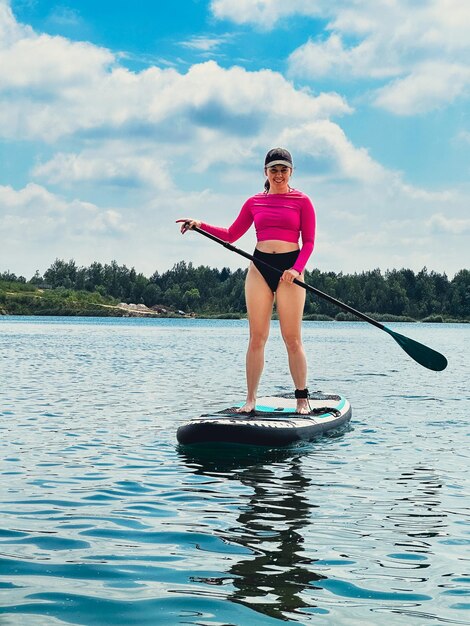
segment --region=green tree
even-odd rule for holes
[[[145,288],[142,296],[144,304],[149,307],[153,306],[160,303],[162,299],[162,292],[159,286],[152,283],[148,283]]]
[[[458,272],[455,276],[450,285],[449,292],[448,307],[449,313],[456,317],[460,317],[466,319],[470,319],[470,271],[465,269]]]
[[[182,303],[184,307],[187,311],[193,311],[200,299],[200,293],[197,288],[193,288],[184,292],[182,299]]]
[[[44,281],[54,288],[67,286],[67,288],[74,285],[75,283],[77,268],[75,261],[71,259],[67,262],[57,258],[51,266],[44,274]]]

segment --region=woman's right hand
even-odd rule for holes
[[[200,220],[196,220],[191,218],[182,218],[184,219],[180,219],[176,220],[176,223],[182,222],[181,231],[182,235],[183,234],[188,230],[192,229],[196,227],[200,228],[202,222]]]

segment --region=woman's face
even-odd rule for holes
[[[265,169],[265,173],[269,181],[270,185],[270,190],[278,193],[282,190],[287,191],[288,187],[289,180],[293,170],[289,167],[282,165],[276,165]]]

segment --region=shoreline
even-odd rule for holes
[[[85,318],[89,317],[106,318],[110,317],[119,318],[176,319],[191,319],[196,320],[200,319],[215,320],[248,320],[246,315],[229,313],[225,314],[202,314],[179,312],[158,313],[151,310],[147,311],[140,309],[128,309],[111,305],[97,305],[108,309],[108,313],[91,308],[87,311],[73,311],[69,309],[57,310],[53,312],[39,311],[32,311],[17,313],[0,309],[0,319],[7,317],[72,317]],[[372,318],[382,323],[415,323],[438,324],[469,324],[470,320],[453,318],[440,315],[435,315],[422,319],[414,319],[409,317],[380,314],[366,313]],[[340,313],[334,317],[308,314],[303,317],[303,322],[350,322],[361,323],[361,320],[351,315]],[[278,320],[278,316],[274,313],[271,319],[273,321]]]

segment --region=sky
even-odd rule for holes
[[[167,270],[180,261],[233,269],[246,266],[244,259],[193,232],[181,237],[175,219],[191,216],[219,226],[230,226],[246,198],[262,190],[264,154],[272,147],[286,147],[294,157],[293,186],[310,195],[317,213],[316,247],[306,269],[348,273],[406,268],[446,273],[450,279],[470,262],[470,3],[459,0],[176,0],[60,0],[0,0],[0,270],[31,278],[37,270],[41,275],[57,259],[74,260],[78,266],[115,261],[150,276]],[[251,253],[256,241],[252,230],[235,244]]]

